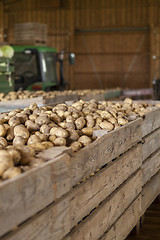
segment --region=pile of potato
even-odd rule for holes
[[[104,90],[99,89],[95,89],[91,90],[85,89],[87,90],[72,90],[58,91],[54,91],[46,92],[41,90],[37,91],[27,91],[29,90],[20,91],[14,92],[16,91],[12,91],[6,94],[4,93],[0,93],[0,101],[7,101],[20,99],[24,99],[40,97],[49,98],[53,98],[57,96],[63,96],[67,95],[76,94],[79,96],[85,96],[90,94],[94,95],[105,92],[104,91]]]
[[[75,102],[71,106],[64,103],[54,106],[44,106],[39,108],[36,104],[32,104],[32,105],[23,109],[24,110],[18,109],[0,115],[0,181],[7,179],[12,178],[44,162],[44,160],[37,157],[38,153],[46,149],[56,146],[67,146],[72,148],[74,153],[93,142],[98,137],[94,133],[98,130],[103,131],[106,133],[118,128],[139,117],[143,117],[148,112],[152,110],[153,106],[146,103],[141,104],[134,102],[131,99],[127,98],[122,103],[118,102],[108,102],[104,101],[100,102],[93,100],[86,102],[82,100]]]
[[[6,94],[4,93],[0,93],[0,99],[1,103],[3,101],[7,101],[20,99],[24,99],[40,97],[48,98],[52,98],[56,96],[61,96],[73,94],[74,93],[70,90],[62,91],[53,91],[47,92],[39,90],[41,91],[31,91],[25,90],[23,91],[16,91],[18,92],[12,91]]]

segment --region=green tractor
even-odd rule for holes
[[[66,84],[64,80],[63,71],[64,51],[61,51],[60,55],[58,55],[55,48],[48,47],[44,46],[11,46],[14,50],[14,54],[13,59],[15,71],[14,74],[14,91],[23,90],[28,90],[32,91],[39,90],[49,91],[58,90],[65,90]],[[57,81],[56,66],[58,60],[60,64],[60,79],[61,80]],[[72,52],[68,55],[70,64],[74,64],[75,56]]]

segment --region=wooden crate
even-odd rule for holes
[[[155,115],[150,113],[143,119],[138,119],[99,138],[88,146],[73,155],[70,149],[66,147],[49,149],[39,154],[43,158],[48,162],[16,178],[0,184],[0,239],[3,240],[46,240],[51,239],[62,240],[87,239],[85,240],[110,239],[123,240],[137,223],[140,218],[154,199],[160,192],[160,174],[158,157],[159,155],[159,145],[154,144],[150,153],[145,151],[150,144],[150,137],[158,139],[160,125],[155,121],[150,126],[150,131],[146,129],[145,124],[149,129],[149,122],[153,120],[152,117],[156,119],[160,110],[155,110]],[[148,168],[151,164],[152,168]]]
[[[142,214],[144,214],[146,210],[154,200],[160,193],[160,173],[159,175],[160,167],[160,110],[158,109],[157,109],[153,111],[146,114],[144,119],[142,122],[142,143],[143,141],[142,148]],[[156,101],[152,103],[160,103]]]
[[[14,29],[14,42],[17,44],[26,44],[33,43],[34,41],[35,45],[37,43],[45,44],[47,41],[47,26],[46,24],[36,23],[21,23],[19,24],[15,24]]]
[[[58,152],[58,156],[54,156],[55,148],[48,149],[46,154],[46,152],[41,153],[41,156],[47,160],[52,159],[42,166],[20,176],[12,180],[2,183],[0,187],[1,196],[0,209],[0,235],[2,236],[12,230],[12,232],[0,239],[32,239],[31,234],[37,240],[53,237],[56,239],[61,239],[67,235],[71,230],[75,226],[99,205],[105,202],[107,207],[113,202],[107,203],[113,193],[116,200],[120,195],[122,199],[126,194],[126,203],[122,206],[123,212],[140,192],[141,184],[137,183],[141,181],[141,172],[140,168],[142,159],[141,148],[141,144],[137,144],[141,139],[141,118],[98,139],[89,146],[83,149],[78,153],[73,156],[71,156],[63,151]],[[135,189],[128,199],[127,192],[135,181]],[[124,194],[121,194],[121,190],[117,192],[118,187],[124,188]],[[121,215],[121,209],[120,209],[116,219]],[[13,230],[19,223],[21,226]],[[127,185],[123,182],[127,180]],[[94,172],[93,176],[90,175]],[[95,171],[101,169],[97,172]]]

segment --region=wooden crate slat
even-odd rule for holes
[[[13,106],[17,107],[17,108],[21,106],[22,107],[28,106],[34,103],[37,103],[38,106],[42,106],[43,104],[43,97],[37,97],[35,98],[19,99],[7,101],[1,101],[0,103],[0,107],[2,106],[6,107],[4,106]]]
[[[160,193],[160,171],[155,175],[153,176],[149,182],[145,185],[144,186],[142,190],[142,211],[141,215],[143,215],[148,207],[149,207],[154,200]]]
[[[141,149],[141,145],[139,143],[138,145],[124,154],[108,166],[107,166],[85,182],[79,185],[74,189],[73,196],[71,202],[71,228],[73,227],[82,219],[88,214],[106,198],[117,188],[139,168],[141,167],[142,159]]]
[[[44,98],[43,103],[46,105],[54,105],[65,102],[66,101],[78,101],[79,99],[78,94],[65,94],[67,95],[56,96],[52,98]]]
[[[139,195],[134,201],[127,209],[122,215],[111,228],[108,232],[103,235],[99,240],[123,240],[125,239],[136,224],[137,223],[141,213],[141,195]]]
[[[140,167],[142,159],[141,150],[141,145],[139,144],[115,161],[109,166],[107,166],[92,177],[83,183],[79,185],[66,195],[57,203],[58,205],[62,201],[68,202],[67,208],[70,208],[69,212],[70,218],[70,224],[67,229],[69,229],[67,233],[71,230],[73,226],[77,225],[79,221],[85,217],[88,214],[108,196],[132,174]],[[50,211],[54,212],[57,205],[53,204],[53,210],[48,211],[48,207],[43,213],[48,216],[48,226],[53,225],[53,229],[55,225],[59,225],[59,228],[62,229],[64,228],[63,223],[57,223],[58,219],[57,221],[54,215],[54,222],[50,217]],[[56,232],[50,232],[53,236],[59,239]],[[42,222],[38,219],[44,218],[42,215],[38,216],[36,222]],[[61,237],[65,236],[67,232],[61,232]],[[63,187],[57,185],[57,189]],[[31,236],[27,235],[28,239]],[[52,220],[53,223],[49,222]],[[34,220],[33,223],[34,226]],[[41,226],[38,227],[41,228]],[[65,220],[65,215],[64,218]]]
[[[145,160],[153,153],[159,148],[160,148],[160,128],[154,131],[150,134],[145,137],[144,138],[144,144],[142,146],[142,155],[143,161]]]
[[[156,109],[146,114],[144,119],[142,123],[142,137],[143,137],[154,131],[156,129],[160,127],[160,110],[158,109]],[[156,103],[154,100],[153,103],[155,102]]]
[[[145,185],[152,177],[153,176],[160,170],[160,149],[158,149],[154,154],[145,161],[144,162],[142,165],[142,184]]]
[[[70,228],[70,199],[69,197],[61,198],[60,201],[59,201],[54,204],[53,204],[37,215],[30,220],[23,224],[16,230],[8,234],[4,237],[1,238],[1,240],[43,240],[47,240],[52,239],[61,240],[63,236],[69,232]]]
[[[105,201],[95,209],[95,211],[90,214],[87,218],[74,228],[64,240],[73,240],[77,239],[90,240],[88,239],[96,240],[114,223],[127,208],[131,203],[138,195],[141,191],[141,176],[142,178],[141,170],[139,170],[136,174],[129,179],[128,179],[126,183],[124,184],[113,193],[110,198]]]
[[[1,184],[0,189],[1,196],[0,199],[0,236],[1,236],[10,230],[30,217],[31,217],[51,203],[59,197],[69,191],[70,187],[69,165],[70,157],[66,154],[62,154],[64,155],[58,157],[43,165],[37,168],[23,174],[16,179],[10,180]]]
[[[133,122],[131,122],[125,126],[124,126],[105,135],[95,141],[89,146],[83,149],[79,152],[73,158],[73,162],[75,163],[71,165],[71,182],[72,186],[76,185],[77,183],[99,168],[103,166],[123,153],[129,149],[133,146],[138,142],[141,141],[141,119],[138,119]]]

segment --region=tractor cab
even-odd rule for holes
[[[54,48],[43,46],[12,46],[14,50],[14,66],[15,70],[14,79],[14,85],[15,91],[28,89],[26,90],[42,90],[46,91],[55,90],[57,89],[59,84],[57,79],[56,70],[56,66],[57,56],[56,49]]]

